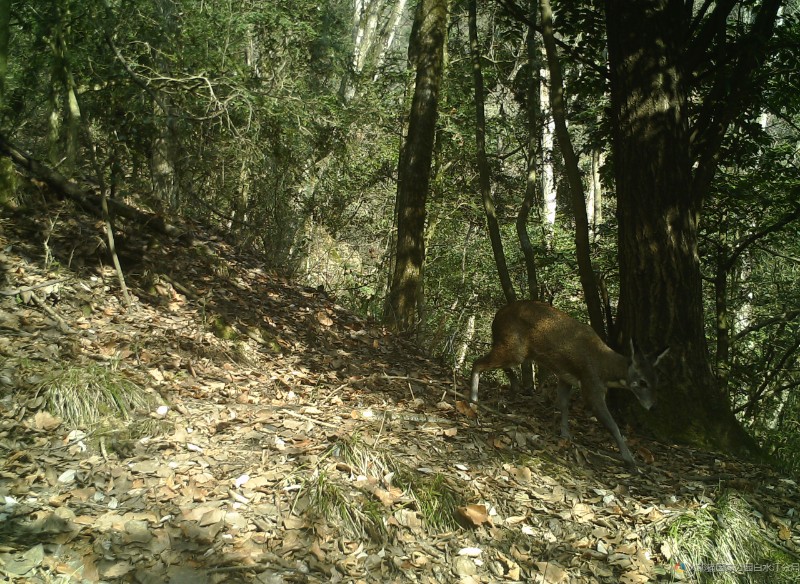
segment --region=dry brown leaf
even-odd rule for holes
[[[61,420],[52,415],[48,412],[44,411],[38,411],[33,418],[34,427],[41,430],[49,431],[56,428],[61,424]]]
[[[386,507],[390,507],[402,498],[403,493],[400,489],[394,488],[387,490],[377,487],[370,489],[370,490],[375,497]]]
[[[586,504],[582,503],[576,503],[572,509],[572,514],[575,519],[576,520],[581,523],[588,523],[592,521],[595,516],[594,509],[590,506]]]
[[[222,509],[218,508],[209,510],[202,514],[197,523],[202,527],[219,524],[224,521],[226,512]]]
[[[510,475],[518,482],[526,484],[531,482],[532,478],[532,470],[528,467],[510,467],[509,470]]]
[[[283,554],[293,551],[306,549],[308,546],[307,538],[301,530],[289,529],[283,532],[283,538],[281,544],[281,550]]]
[[[96,556],[94,553],[90,553],[83,556],[82,561],[82,569],[81,575],[83,579],[89,582],[96,582],[101,578],[96,563]]]
[[[99,568],[100,573],[104,579],[120,578],[126,575],[132,568],[131,562],[126,561],[117,562],[101,564]]]
[[[148,543],[153,537],[148,527],[147,521],[139,520],[135,520],[129,521],[125,524],[126,541],[138,543]]]
[[[46,555],[41,564],[52,574],[66,573],[66,558],[84,558],[82,578],[100,581],[99,562],[106,580],[203,581],[201,566],[268,565],[276,570],[309,562],[324,565],[331,581],[389,581],[388,569],[397,565],[422,582],[453,570],[435,550],[419,514],[398,504],[404,500],[384,468],[356,471],[338,458],[331,443],[357,435],[427,474],[455,475],[502,508],[504,520],[494,527],[486,507],[467,506],[456,515],[463,526],[483,525],[487,541],[504,541],[512,530],[548,546],[572,537],[553,563],[540,562],[534,575],[527,572],[541,551],[512,545],[506,556],[491,545],[476,574],[464,576],[464,583],[491,580],[646,582],[655,568],[638,534],[646,526],[662,533],[664,507],[681,509],[715,500],[720,490],[709,481],[683,481],[689,459],[695,475],[710,476],[723,472],[736,476],[725,485],[764,496],[766,506],[777,509],[798,498],[796,483],[784,483],[767,471],[696,451],[690,456],[677,446],[635,445],[634,457],[649,464],[657,457],[661,463],[650,478],[627,474],[612,492],[595,487],[620,481],[618,469],[584,456],[596,445],[572,449],[560,459],[580,460],[581,469],[526,462],[499,463],[496,452],[528,455],[532,445],[550,455],[557,440],[551,435],[537,437],[527,428],[459,400],[440,401],[453,380],[389,332],[368,326],[317,293],[304,293],[260,269],[243,269],[221,238],[209,243],[227,268],[220,279],[194,256],[187,257],[175,241],[163,243],[164,259],[177,259],[174,266],[139,258],[153,275],[172,267],[175,281],[190,283],[203,305],[163,284],[160,303],[138,302],[137,311],[123,311],[103,272],[100,278],[79,280],[77,272],[61,290],[55,311],[75,329],[93,332],[70,340],[39,310],[0,297],[0,329],[19,331],[25,336],[0,334],[0,353],[9,358],[0,367],[0,388],[18,385],[20,358],[52,364],[118,360],[121,370],[149,390],[167,391],[171,406],[156,417],[173,423],[174,434],[160,433],[136,443],[135,454],[97,452],[91,442],[63,432],[58,438],[46,434],[64,427],[44,411],[44,397],[30,398],[19,404],[0,400],[0,435],[7,447],[4,478],[9,482],[8,506],[22,500],[52,544],[63,543],[64,556]],[[361,489],[383,503],[383,517],[394,529],[390,546],[346,538],[339,526],[318,519],[303,488],[310,473],[321,466],[344,473],[346,504],[356,505]],[[27,266],[8,273],[14,286],[36,285],[46,277],[35,264],[17,260],[8,232],[15,226],[0,219],[0,259],[6,266]],[[235,343],[216,337],[207,330],[208,312],[222,308],[254,335]],[[382,416],[382,411],[402,411],[449,418],[453,409],[459,419],[450,424]],[[790,544],[797,531],[764,514],[780,541]],[[465,529],[448,536],[457,548],[474,547],[476,535]],[[85,515],[48,518],[45,508],[78,509]],[[674,551],[666,543],[658,551],[661,562],[675,563]],[[603,432],[588,432],[584,440],[608,440]],[[67,219],[73,233],[84,232],[73,219]],[[252,476],[246,484],[233,483],[242,473]],[[221,571],[212,580],[239,576]],[[60,476],[76,479],[66,485],[56,482]],[[55,227],[50,245],[59,251]],[[362,471],[368,474],[361,483],[352,482]],[[465,574],[474,568],[466,562],[459,569]],[[579,521],[588,529],[574,534]],[[0,542],[0,555],[11,551]],[[130,291],[140,293],[135,278]],[[470,423],[481,416],[481,428]]]
[[[651,560],[649,551],[644,549],[639,549],[636,553],[636,557],[639,563],[640,570],[645,569],[649,570],[653,567],[655,563]]]
[[[507,436],[503,435],[496,435],[491,437],[489,441],[491,445],[495,448],[499,450],[504,450],[510,447],[510,440]]]
[[[638,546],[634,544],[626,543],[618,545],[615,551],[619,553],[627,554],[631,555],[636,553]]]
[[[550,584],[559,584],[566,581],[569,576],[565,569],[556,562],[535,562],[535,564],[542,576],[545,583]]]
[[[283,519],[284,526],[290,530],[297,530],[306,527],[307,523],[305,519],[303,518],[292,515],[289,515]]]
[[[477,527],[484,524],[493,525],[491,518],[488,513],[487,509],[484,505],[476,504],[469,504],[465,506],[457,507],[456,511],[459,516],[468,522],[469,525]]]
[[[674,553],[671,546],[668,541],[661,544],[659,549],[660,553],[664,556],[665,559],[669,560],[673,557]]]
[[[201,544],[209,544],[213,543],[216,537],[225,525],[221,520],[220,522],[202,527],[192,522],[183,522],[180,526],[182,534],[189,540],[197,542]]]
[[[399,509],[392,515],[399,525],[410,528],[412,531],[417,532],[422,528],[422,523],[417,513],[408,509]]]
[[[457,556],[453,561],[453,572],[458,576],[463,579],[476,574],[477,572],[477,567],[474,561],[468,557],[462,556]]]
[[[456,400],[455,405],[456,411],[460,414],[468,418],[473,419],[477,418],[477,412],[470,403],[462,400]]]
[[[310,546],[309,550],[315,557],[320,563],[326,561],[326,555],[322,549],[320,548],[318,540],[315,539]]]
[[[655,457],[652,452],[643,446],[639,446],[635,449],[640,458],[647,464],[651,465],[655,463]]]

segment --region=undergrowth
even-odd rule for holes
[[[745,500],[733,493],[723,493],[715,504],[686,512],[671,524],[664,541],[668,550],[675,580],[688,580],[702,583],[709,582],[726,584],[753,583],[795,583],[800,575],[797,570],[798,563],[776,543],[769,541],[754,520],[757,513],[751,509]]]

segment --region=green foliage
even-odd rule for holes
[[[457,528],[456,515],[456,508],[463,504],[460,496],[442,475],[438,474],[430,476],[414,472],[407,468],[402,468],[395,474],[395,483],[407,493],[414,503],[417,510],[424,520],[426,525],[438,532],[449,531]]]
[[[795,472],[800,468],[800,445],[795,438],[800,412],[795,395],[800,379],[800,295],[796,284],[800,275],[799,229],[796,218],[785,225],[780,224],[800,209],[800,176],[795,148],[790,145],[795,131],[791,120],[754,111],[743,117],[735,132],[726,137],[723,151],[726,164],[721,167],[714,190],[715,202],[709,207],[704,236],[704,254],[708,259],[709,270],[720,270],[720,264],[730,262],[726,277],[727,288],[725,296],[731,337],[730,353],[726,362],[718,357],[717,370],[728,375],[727,387],[734,408],[740,419],[765,447],[766,451],[789,470]],[[713,287],[708,287],[708,338],[715,341],[718,335]],[[799,110],[792,112],[793,119],[800,119]]]
[[[4,131],[13,136],[22,123],[28,127],[22,145],[35,153],[52,151],[53,145],[46,142],[48,120],[57,120],[62,151],[67,117],[63,106],[66,74],[77,83],[82,116],[91,123],[91,134],[106,181],[139,202],[209,222],[229,231],[238,241],[262,251],[269,265],[296,269],[304,251],[300,236],[307,214],[337,230],[353,221],[353,232],[364,235],[353,215],[373,216],[374,208],[360,209],[365,196],[371,204],[377,193],[383,210],[394,189],[391,179],[397,150],[396,129],[387,129],[381,120],[396,126],[396,116],[383,101],[403,85],[386,86],[390,93],[362,92],[345,102],[339,94],[352,52],[349,2],[248,2],[238,5],[173,0],[138,3],[111,2],[108,11],[100,0],[83,3],[61,0],[40,11],[22,10],[10,61]],[[163,200],[153,154],[163,151],[177,196]],[[49,46],[59,34],[64,39],[67,66],[54,68],[55,58]],[[82,173],[95,174],[87,158]],[[384,232],[391,216],[382,210]],[[120,52],[116,56],[107,40]],[[374,246],[374,238],[362,245]],[[379,82],[372,89],[382,91]]]
[[[217,338],[228,341],[235,341],[239,339],[239,335],[234,326],[230,324],[221,316],[217,315],[212,318],[209,324],[212,332]]]

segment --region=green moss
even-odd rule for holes
[[[228,341],[234,341],[239,339],[239,335],[233,326],[227,323],[221,316],[217,315],[211,319],[209,323],[211,330],[216,337]]]

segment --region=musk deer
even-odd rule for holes
[[[476,403],[481,372],[490,369],[517,367],[524,361],[531,360],[558,376],[558,403],[561,413],[561,436],[570,438],[568,422],[571,387],[578,384],[584,397],[591,406],[596,416],[612,434],[626,463],[635,466],[633,458],[606,404],[605,398],[609,386],[624,387],[632,391],[647,410],[654,404],[653,392],[657,383],[656,366],[669,349],[662,350],[655,356],[648,357],[637,350],[631,340],[631,359],[619,354],[606,345],[590,326],[576,320],[548,304],[532,301],[515,301],[498,310],[492,325],[492,350],[474,362],[471,374],[471,400]]]

